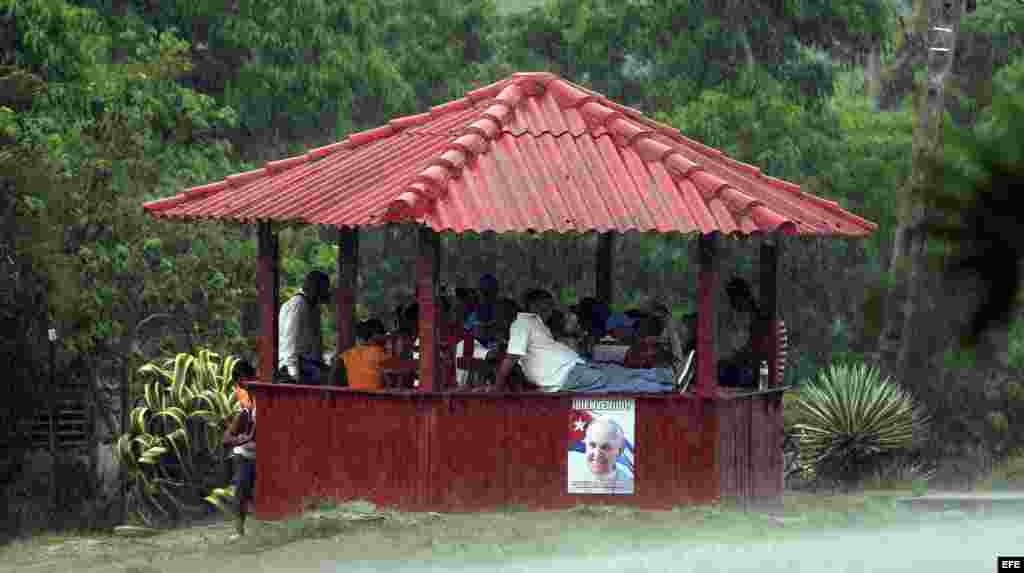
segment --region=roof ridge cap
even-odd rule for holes
[[[646,116],[633,119],[649,124],[656,129],[658,134],[673,140],[678,144],[709,159],[722,161],[729,167],[737,169],[759,181],[774,188],[796,194],[801,193],[801,185],[765,174],[761,168],[738,160],[720,150],[706,145],[690,138],[683,134],[678,128],[663,123]]]
[[[659,162],[664,165],[670,177],[677,181],[689,181],[705,201],[717,199],[726,203],[737,216],[750,216],[769,221],[774,230],[795,231],[795,223],[774,211],[767,202],[750,194],[723,178],[705,169],[703,165],[686,156],[682,149],[698,153],[708,160],[719,157],[730,158],[722,152],[701,144],[697,149],[683,143],[691,141],[674,128],[649,119],[637,110],[619,110],[626,107],[614,104],[608,107],[613,112],[604,115],[602,125],[622,142],[620,146],[633,148],[644,162]],[[654,138],[658,135],[665,137],[673,144],[666,144]],[[589,102],[583,106],[599,105],[604,102]],[[631,116],[628,111],[635,111],[640,117]],[[716,155],[705,150],[717,151]]]
[[[734,158],[718,149],[712,148],[688,137],[675,127],[658,121],[637,111],[642,115],[632,118],[657,129],[658,134],[662,135],[694,151],[710,158],[719,159],[730,166],[737,169],[762,182],[778,189],[793,192],[799,192],[801,185],[766,175],[761,168]],[[709,149],[716,153],[707,153]]]
[[[520,102],[529,96],[529,87],[515,81],[503,81],[473,92],[472,99],[474,106],[488,99],[493,100],[457,135],[447,143],[440,155],[428,161],[427,166],[413,177],[411,181],[387,207],[383,216],[394,216],[411,215],[417,217],[428,211],[436,200],[446,196],[450,180],[460,178],[464,168],[474,157],[487,152],[491,142],[501,136],[503,126],[509,122]],[[500,90],[495,93],[495,89],[500,86]]]

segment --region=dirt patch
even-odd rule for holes
[[[323,561],[429,561],[440,558],[479,560],[515,557],[546,558],[568,551],[606,551],[591,540],[615,537],[632,547],[663,546],[685,539],[733,538],[739,540],[787,532],[820,532],[823,525],[836,526],[891,518],[896,510],[887,497],[788,495],[781,510],[770,513],[746,513],[722,507],[683,508],[662,513],[619,508],[587,506],[565,511],[538,512],[510,511],[468,514],[407,513],[378,510],[369,504],[355,503],[310,513],[301,518],[275,522],[251,521],[248,536],[230,543],[233,527],[228,521],[164,532],[144,538],[109,535],[45,535],[12,543],[0,549],[0,572],[36,573],[41,572],[195,573],[199,571],[317,570]]]

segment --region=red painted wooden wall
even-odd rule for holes
[[[720,441],[721,497],[742,500],[757,500],[776,499],[783,494],[783,427],[781,399],[782,392],[726,400],[719,403],[720,421]]]
[[[757,437],[769,427],[781,427],[781,413],[768,396],[738,400],[705,400],[676,395],[637,395],[635,495],[571,495],[566,492],[567,432],[572,395],[515,394],[503,395],[470,394],[370,393],[340,388],[255,384],[250,386],[260,413],[256,515],[267,520],[298,513],[307,499],[325,497],[337,500],[367,499],[378,504],[407,510],[468,511],[495,509],[512,504],[535,509],[558,509],[582,504],[618,504],[654,509],[717,501],[722,494],[769,495],[781,492],[781,472],[768,467],[781,462],[781,444],[776,457],[769,437]],[[749,424],[761,429],[744,439],[742,427]]]

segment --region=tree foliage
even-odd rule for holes
[[[928,228],[932,238],[951,246],[953,254],[946,266],[954,278],[967,276],[979,279],[978,300],[964,340],[972,345],[978,342],[980,335],[992,326],[1006,328],[1016,311],[1021,284],[1021,266],[1024,256],[1019,239],[1023,227],[1019,215],[1024,205],[1017,194],[1024,180],[1024,102],[1019,95],[1024,86],[1024,57],[1002,70],[994,80],[995,94],[992,105],[986,109],[973,129],[951,129],[947,136],[951,143],[944,157],[932,167],[941,171],[945,185],[941,189],[927,190],[919,199],[937,208],[938,220],[931,221]]]
[[[337,2],[326,0],[251,1],[235,3],[226,11],[224,5],[203,0],[173,0],[156,3],[140,0],[119,4],[120,16],[114,23],[121,39],[129,45],[139,40],[142,29],[171,31],[190,44],[195,67],[187,79],[193,89],[216,96],[242,118],[235,139],[253,153],[255,147],[299,141],[327,142],[351,132],[383,124],[394,116],[414,113],[448,95],[462,92],[492,50],[489,40],[495,12],[493,1],[479,0],[455,3],[400,0]],[[106,2],[85,2],[99,9],[109,9]]]

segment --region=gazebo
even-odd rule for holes
[[[748,500],[776,499],[782,494],[782,388],[773,359],[769,390],[736,395],[720,392],[716,378],[716,301],[719,296],[717,242],[721,235],[762,236],[760,296],[774,320],[776,303],[778,235],[866,236],[877,228],[831,201],[802,192],[798,185],[764,175],[758,168],[732,159],[599,94],[549,73],[519,73],[424,113],[401,118],[327,146],[143,205],[149,215],[172,219],[220,219],[258,225],[258,288],[262,321],[259,380],[247,385],[260,408],[260,440],[255,515],[270,520],[299,512],[308,498],[363,499],[408,510],[473,511],[515,505],[538,509],[562,508],[594,501],[662,509],[729,498]],[[636,486],[632,495],[593,496],[566,491],[566,427],[575,393],[467,393],[448,386],[439,371],[438,318],[439,232],[601,232],[597,261],[597,297],[611,299],[611,246],[614,234],[629,231],[699,235],[697,370],[693,393],[619,396],[635,402]],[[340,387],[273,384],[278,344],[278,257],[275,223],[331,225],[340,229],[336,302],[338,355],[353,345],[360,228],[396,223],[417,225],[420,240],[415,273],[421,346],[418,389],[363,392]]]

